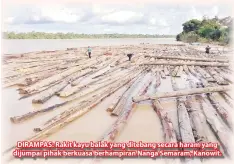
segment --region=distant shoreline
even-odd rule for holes
[[[153,38],[149,38],[151,37],[146,38],[142,37],[143,38],[132,38],[128,37],[130,38],[83,38],[67,39],[37,39],[31,38],[23,39],[13,38],[15,39],[3,38],[1,39],[5,40],[99,40],[110,39],[114,39],[112,40],[117,39],[173,39],[177,40],[176,39],[175,37],[169,37],[165,38],[167,37],[162,38],[164,37],[160,38],[161,37]]]
[[[160,35],[156,34],[152,35],[153,34],[85,34],[67,33],[54,33],[36,32],[19,33],[11,32],[4,32],[3,35],[4,37],[2,38],[7,39],[126,39],[147,38],[174,38],[177,36],[175,35]]]

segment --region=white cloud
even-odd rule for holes
[[[43,31],[48,32],[52,31],[65,32],[90,33],[103,33],[107,32],[118,33],[137,33],[164,34],[177,34],[182,31],[182,25],[184,22],[194,18],[201,19],[205,15],[212,17],[216,16],[222,17],[231,15],[232,8],[225,6],[219,6],[216,4],[208,6],[195,5],[191,6],[185,5],[165,5],[160,6],[153,4],[149,5],[145,4],[140,6],[134,5],[110,5],[96,4],[90,5],[69,5],[37,6],[14,6],[11,11],[9,8],[7,16],[5,14],[4,24],[4,28],[8,28],[7,31]]]
[[[52,7],[45,7],[41,8],[41,14],[39,19],[41,18],[45,18],[54,22],[59,22],[70,23],[74,23],[81,19],[84,14],[85,13],[80,12],[79,15],[72,10],[67,8],[64,8],[59,6],[55,7],[54,6]]]
[[[103,15],[108,14],[115,11],[113,8],[106,7],[101,5],[95,4],[93,5],[92,6],[92,12],[95,14],[99,15]]]
[[[144,15],[141,13],[130,11],[116,11],[118,12],[114,12],[109,14],[102,17],[101,19],[103,22],[116,23],[120,24],[129,23],[133,23],[137,22],[142,21]]]
[[[155,18],[151,18],[150,20],[150,24],[153,25],[157,24],[156,23],[156,19]]]
[[[12,24],[13,23],[15,18],[13,17],[7,17],[4,22],[7,24]]]
[[[214,16],[218,15],[219,11],[219,10],[218,6],[214,6],[211,10],[212,15],[216,15]]]
[[[162,18],[158,20],[159,25],[162,26],[168,26],[168,24],[166,20]]]
[[[195,8],[197,7],[192,6],[190,11],[187,16],[189,20],[190,19],[192,18],[195,19],[201,19],[203,16],[200,11]]]

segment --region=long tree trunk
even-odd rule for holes
[[[196,88],[187,90],[183,90],[170,92],[159,92],[154,95],[148,96],[133,97],[133,101],[137,102],[146,100],[162,98],[174,97],[190,95],[197,94],[207,93],[214,92],[227,91],[232,89],[232,86],[228,85],[230,86],[222,86],[212,87],[200,88]]]
[[[146,63],[146,62],[139,65],[173,65],[178,66],[185,65],[204,66],[221,67],[228,67],[230,66],[229,63],[225,63],[211,62],[185,62],[169,61],[160,61],[155,62],[150,62]]]
[[[172,59],[187,60],[197,61],[212,62],[222,62],[227,63],[230,61],[227,59],[218,59],[202,58],[189,57],[175,56],[159,56],[145,55],[145,57],[151,57],[159,59]]]
[[[203,110],[204,114],[206,117],[207,122],[210,126],[213,132],[221,144],[221,145],[224,150],[225,154],[229,155],[227,156],[231,155],[230,152],[230,143],[231,143],[230,139],[231,133],[226,127],[222,125],[215,114],[216,113],[211,112],[211,110],[209,106],[207,105],[210,104],[208,101],[209,100],[203,99],[201,102],[201,106]]]
[[[174,70],[171,74],[171,76],[175,77],[176,76],[178,71],[180,67],[178,66],[176,66]]]

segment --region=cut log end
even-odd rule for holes
[[[13,123],[18,123],[19,122],[17,118],[18,117],[10,117],[10,121]]]
[[[34,128],[33,131],[35,132],[39,132],[43,130],[40,128]]]

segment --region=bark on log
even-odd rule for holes
[[[191,124],[194,136],[196,142],[207,142],[207,137],[203,127],[205,126],[205,121],[206,121],[203,117],[202,110],[199,103],[200,101],[201,96],[200,95],[194,96],[187,96],[186,98],[185,105],[189,115],[191,122]],[[189,80],[189,88],[197,88],[197,84],[196,84],[191,80]]]
[[[81,69],[82,70],[91,66],[96,63],[98,62],[95,61],[93,62],[88,63],[90,64],[79,66],[80,67],[75,67],[67,70],[59,74],[57,74],[51,77],[38,82],[38,83],[35,84],[31,86],[24,89],[22,90],[26,93],[29,93],[39,90],[39,88],[40,88],[55,82],[58,81],[59,81],[68,76],[74,73],[79,72],[80,72],[81,75],[82,73]]]
[[[167,77],[168,75],[169,77],[170,73],[168,69],[168,66],[165,65],[164,68],[164,72]]]
[[[181,77],[181,76],[183,73],[183,66],[180,66],[176,75],[176,77]]]
[[[122,131],[124,127],[128,120],[128,119],[134,110],[136,108],[137,104],[133,102],[129,99],[127,103],[126,103],[124,108],[123,111],[119,117],[116,121],[103,137],[100,139],[103,141],[113,142],[121,131]],[[142,87],[141,85],[140,91],[138,88],[136,91],[138,95],[142,95],[146,93],[148,89],[148,88],[151,84],[152,83],[152,79],[145,81]],[[138,84],[138,81],[135,82]]]
[[[99,88],[101,87],[98,87],[94,88],[89,89],[91,90],[86,89],[80,92],[76,95],[72,97],[68,100],[64,102],[50,106],[50,107],[39,110],[32,112],[30,112],[21,116],[19,116],[11,117],[10,119],[13,123],[17,123],[25,121],[29,119],[30,119],[38,114],[48,112],[54,110],[59,107],[64,105],[75,101],[80,99],[82,97],[88,94],[90,94],[98,90],[105,88],[105,87]],[[133,78],[133,76],[132,76],[128,78]],[[76,105],[75,103],[75,105],[74,108]],[[109,86],[105,86],[107,87]]]
[[[183,69],[186,74],[189,75],[190,73],[187,65],[183,65]]]
[[[233,102],[233,100],[228,96],[226,96],[228,95],[224,93],[226,92],[219,92],[219,93],[223,98],[228,105],[232,108],[234,107]]]
[[[104,77],[100,77],[100,79],[94,79],[90,81],[88,81],[82,84],[75,86],[64,91],[59,93],[59,96],[62,97],[67,97],[77,93],[78,92],[87,87],[90,85],[97,84],[93,87],[96,88],[97,88],[101,87],[99,88],[105,87],[105,86],[110,84],[117,80],[118,80],[127,76],[131,76],[131,75],[136,72],[135,71],[131,72],[127,74],[121,75],[117,77],[113,76],[114,77],[110,77],[106,79],[105,78],[105,83],[104,81],[101,83],[96,83],[101,81],[100,80]]]
[[[222,62],[227,63],[230,61],[227,59],[217,59],[203,58],[189,57],[173,56],[159,56],[145,55],[145,57],[153,57],[159,59],[172,59],[187,60],[197,61],[212,62]]]
[[[213,68],[209,67],[206,68],[208,72],[209,72],[212,77],[213,75],[213,77],[217,82],[217,84],[222,85],[228,85],[229,83],[223,79],[220,75],[220,74],[217,73]]]
[[[221,145],[224,150],[225,154],[229,155],[227,156],[231,155],[230,152],[230,146],[231,140],[230,142],[231,133],[226,127],[222,125],[215,114],[216,113],[210,112],[211,110],[209,106],[208,105],[209,103],[207,99],[203,99],[203,101],[201,101],[201,106],[203,110],[204,114],[206,117],[207,122],[210,126],[213,132],[219,141]]]
[[[183,90],[171,92],[159,92],[154,95],[150,96],[145,96],[135,97],[134,96],[133,101],[137,102],[146,100],[162,98],[175,97],[179,96],[183,96],[197,94],[207,93],[214,92],[227,91],[232,89],[233,88],[229,85],[230,86],[222,86],[214,87],[198,88],[186,90]]]
[[[134,81],[128,84],[128,85],[124,87],[123,91],[120,96],[119,96],[115,98],[114,99],[111,104],[107,109],[108,112],[113,112],[113,111],[119,103],[121,99],[124,95],[130,88],[132,85]]]
[[[166,79],[166,76],[164,72],[162,71],[160,71],[160,74],[162,79]]]
[[[224,107],[222,107],[216,99],[214,95],[212,94],[214,93],[207,93],[207,95],[206,93],[207,97],[211,103],[214,108],[215,108],[217,112],[223,120],[225,124],[227,124],[228,127],[232,129],[233,125],[233,123],[230,117],[230,115]],[[203,83],[202,85],[205,87],[207,87],[206,84]]]
[[[180,131],[182,142],[187,142],[187,143],[191,142],[194,143],[195,141],[193,134],[192,128],[191,128],[189,116],[187,112],[186,108],[183,101],[182,100],[178,100],[177,108],[179,123]]]
[[[157,99],[153,101],[153,107],[155,111],[159,117],[162,125],[165,139],[165,142],[177,142],[176,134],[174,129],[172,121],[171,121],[169,117],[168,119],[167,112],[162,112],[165,111],[159,101]]]
[[[133,79],[129,78],[126,80],[122,80],[121,83],[117,83],[111,87],[110,87],[102,92],[95,96],[92,101],[89,102],[84,104],[85,105],[74,107],[76,108],[71,108],[71,109],[64,112],[57,116],[59,118],[50,124],[44,127],[35,128],[34,130],[36,131],[40,131],[39,133],[29,139],[27,139],[31,141],[40,140],[49,136],[75,120],[80,117],[82,116],[91,110],[100,103],[106,98],[108,97],[123,86],[129,83],[129,82]]]
[[[140,81],[138,79],[138,83],[134,83],[126,93],[124,94],[119,102],[116,107],[111,114],[111,115],[115,116],[119,116],[122,112],[124,109],[125,104],[129,101],[131,101],[131,95],[138,85]]]
[[[174,70],[171,74],[171,76],[175,77],[176,76],[178,71],[180,67],[178,66],[176,66]]]
[[[214,108],[215,108],[217,112],[221,117],[227,126],[231,129],[232,129],[233,125],[232,119],[230,117],[230,113],[228,113],[226,109],[219,104],[219,103],[214,96],[209,93],[207,95],[209,100]]]
[[[156,71],[156,79],[155,88],[158,88],[161,84],[161,78],[158,71]]]
[[[48,100],[58,92],[59,92],[63,89],[68,85],[68,82],[66,81],[65,81],[61,82],[61,83],[54,86],[43,92],[42,92],[38,95],[32,100],[32,103],[41,103],[39,104],[46,102]]]
[[[199,72],[202,76],[204,78],[209,82],[216,82],[216,80],[208,74],[205,70],[200,67],[196,66],[198,67],[195,67],[198,73]]]
[[[201,77],[201,75],[194,70],[194,66],[188,66],[188,68],[192,75],[194,75],[196,77]]]
[[[223,63],[211,62],[185,62],[169,61],[162,61],[158,62],[151,62],[139,64],[142,66],[143,65],[173,65],[177,66],[186,65],[203,66],[221,67],[227,67],[231,66],[227,63]]]
[[[191,122],[187,111],[183,100],[179,98],[178,97],[177,106],[177,111],[179,123],[179,128],[182,141],[182,142],[187,143],[195,143],[195,139],[194,138],[192,128],[190,124],[190,122]],[[197,159],[185,158],[185,163],[189,163],[193,162],[197,164],[197,163],[201,163],[199,159]],[[184,151],[194,150],[192,148],[183,148]]]
[[[187,110],[191,121],[191,124],[194,136],[196,142],[207,142],[208,140],[206,134],[204,130],[205,122],[207,120],[204,120],[202,115],[202,111],[198,102],[198,98],[197,100],[196,96],[187,96],[187,98],[185,104]]]

